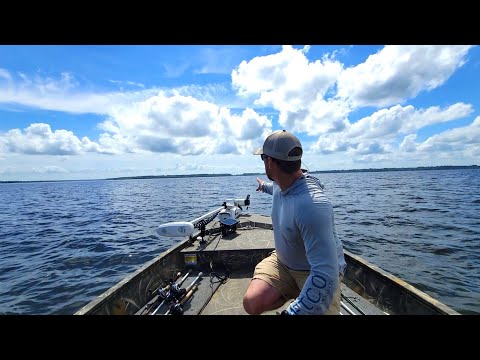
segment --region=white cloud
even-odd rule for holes
[[[206,74],[229,74],[234,66],[237,65],[235,62],[239,52],[239,48],[235,47],[224,47],[218,49],[210,48],[206,48],[202,49],[200,54],[199,54],[198,58],[204,65],[199,69],[194,71],[195,73]]]
[[[417,142],[418,134],[410,134],[403,137],[398,145],[395,138],[380,138],[376,139],[364,138],[354,140],[343,137],[335,137],[327,135],[319,139],[305,155],[306,159],[313,159],[312,166],[317,165],[318,169],[328,169],[328,164],[335,164],[333,168],[372,168],[418,166],[465,165],[478,164],[478,155],[480,155],[480,117],[477,117],[474,122],[467,126],[451,129],[432,136],[422,142]],[[323,158],[321,154],[328,154],[327,158],[322,161],[316,160]]]
[[[231,114],[228,109],[207,101],[202,101],[190,96],[184,96],[168,91],[175,95],[167,96],[165,91],[145,99],[146,92],[136,101],[128,94],[123,99],[112,101],[108,108],[103,108],[109,115],[98,127],[105,132],[100,135],[97,143],[85,137],[80,140],[71,131],[59,130],[52,132],[48,124],[33,124],[23,131],[16,129],[11,130],[0,138],[0,142],[8,152],[18,153],[62,155],[74,155],[83,152],[95,152],[109,154],[117,154],[125,152],[140,152],[144,151],[177,153],[181,154],[222,153],[244,153],[253,150],[253,142],[258,142],[271,131],[271,120],[256,113],[253,109],[247,108],[239,115]],[[60,105],[56,103],[57,110],[67,104]],[[68,100],[74,102],[79,101],[79,98]],[[64,77],[64,82],[70,81],[68,77]],[[53,89],[53,85],[45,88]]]
[[[4,175],[8,175],[15,174],[16,172],[16,167],[14,166],[7,166],[5,167],[0,167],[0,174]]]
[[[355,168],[354,163],[358,164],[362,167],[394,167],[415,166],[463,165],[478,164],[478,155],[480,155],[480,117],[477,117],[470,125],[447,130],[432,136],[422,142],[417,142],[418,135],[414,134],[405,135],[398,146],[394,138],[375,139],[367,138],[362,138],[354,140],[341,137],[324,136],[315,143],[305,155],[315,159],[321,154],[329,154],[329,158],[337,159],[336,166],[342,163],[342,159],[347,158],[353,160],[349,168]],[[337,157],[342,151],[346,155],[342,157]]]
[[[6,69],[0,68],[0,78],[2,78],[10,82],[11,81],[13,80],[11,75]]]
[[[438,123],[442,123],[466,117],[473,112],[473,108],[471,104],[458,103],[444,109],[434,106],[427,109],[421,109],[417,110],[411,105],[403,107],[399,105],[394,106],[389,109],[382,109],[369,116],[362,119],[350,126],[344,136],[352,138],[374,139],[380,137],[394,137],[400,134],[412,133],[424,127]]]
[[[70,113],[85,113],[108,114],[117,106],[123,106],[135,101],[142,100],[158,93],[159,89],[151,89],[139,91],[121,92],[112,92],[100,93],[77,90],[79,85],[72,74],[68,73],[61,73],[60,79],[56,79],[49,77],[31,76],[21,73],[18,75],[21,81],[14,81],[14,78],[7,70],[1,69],[0,76],[8,80],[6,84],[0,83],[0,103],[5,103],[16,104],[50,110],[62,111]]]
[[[71,131],[61,130],[52,131],[50,125],[42,123],[33,123],[22,131],[19,129],[13,129],[0,136],[0,143],[5,152],[34,155],[44,154],[53,155],[76,155],[84,151],[106,152],[98,144],[91,142],[86,136],[80,141]]]
[[[190,66],[189,62],[179,63],[178,62],[174,64],[169,64],[165,63],[161,65],[165,68],[165,76],[168,78],[176,78],[182,76],[187,70]]]
[[[166,96],[170,96],[179,95],[188,97],[189,96],[201,101],[205,101],[229,108],[236,108],[243,109],[247,107],[252,107],[253,100],[249,98],[237,96],[232,90],[229,83],[212,83],[208,84],[200,85],[195,84],[177,87],[170,89],[163,89],[162,94]]]
[[[271,121],[248,108],[240,115],[232,115],[229,110],[213,103],[220,93],[227,102],[240,104],[231,96],[232,92],[223,85],[210,84],[204,87],[194,86],[162,90],[151,89],[138,92],[97,94],[93,93],[75,93],[76,82],[70,74],[64,74],[56,81],[50,78],[43,79],[37,76],[30,78],[24,74],[19,74],[21,81],[16,84],[9,83],[8,87],[0,87],[0,102],[10,102],[52,110],[84,113],[89,112],[107,115],[107,119],[98,126],[104,133],[100,134],[98,142],[94,142],[87,138],[79,139],[72,133],[64,130],[58,130],[52,133],[47,124],[43,124],[44,133],[35,137],[33,133],[40,125],[34,124],[22,133],[19,129],[15,129],[4,135],[1,141],[9,152],[37,154],[78,154],[82,152],[95,152],[113,154],[148,151],[193,154],[223,152],[244,153],[253,140],[258,140],[271,129]],[[12,76],[6,70],[2,70],[2,77],[11,80]],[[195,98],[189,94],[198,95],[200,99]]]
[[[450,129],[438,134],[432,136],[422,143],[417,146],[417,149],[421,151],[431,152],[432,150],[441,151],[460,151],[472,149],[475,151],[479,148],[480,142],[480,115],[468,126]]]
[[[377,141],[371,141],[367,142],[363,142],[359,144],[355,151],[355,154],[361,155],[376,154],[381,154],[389,152],[391,152],[391,147],[387,144],[383,144]]]
[[[71,132],[63,130],[57,130],[52,132],[49,124],[37,123],[31,125],[22,131],[18,129],[13,129],[7,132],[1,139],[7,150],[14,153],[35,154],[65,155],[70,154],[78,154],[81,150],[81,141]]]
[[[41,167],[36,167],[32,169],[32,172],[36,173],[45,174],[54,174],[67,173],[69,172],[65,169],[61,167],[57,166],[45,166]]]
[[[311,136],[341,131],[348,125],[348,115],[356,108],[362,106],[383,106],[396,104],[417,95],[420,91],[433,89],[443,84],[460,67],[466,62],[466,56],[471,46],[386,46],[376,54],[370,56],[365,62],[347,69],[343,69],[343,64],[335,60],[335,53],[324,55],[321,60],[310,62],[305,55],[309,47],[299,50],[285,45],[280,53],[254,58],[249,61],[243,61],[232,73],[232,84],[240,96],[256,96],[255,105],[271,106],[279,111],[279,125],[296,132],[304,132]],[[377,130],[393,133],[398,126],[405,126],[409,121],[405,120],[398,122],[402,114],[391,115],[378,113],[371,116],[378,116],[378,122],[382,124]],[[422,117],[424,122],[436,123],[434,111],[440,111],[433,109]],[[425,126],[420,119],[411,119],[412,130]],[[405,117],[409,117],[408,108],[395,108],[383,112],[401,111]],[[373,136],[379,136],[374,132],[371,128],[369,132]],[[355,126],[362,132],[361,123]],[[371,126],[376,124],[371,121],[366,121]],[[456,108],[451,111],[461,111]]]
[[[417,136],[416,134],[412,134],[405,136],[400,146],[400,150],[402,151],[409,152],[414,152],[416,149],[416,145],[415,140]]]
[[[199,172],[208,171],[209,167],[205,165],[192,163],[177,163],[174,169],[171,170],[173,170],[183,172],[191,172],[189,171],[195,172]]]
[[[315,164],[325,164],[325,154],[329,154],[328,161],[335,160],[335,166],[374,161],[376,165],[389,166],[399,158],[412,162],[421,161],[429,163],[428,156],[460,162],[446,153],[472,158],[480,154],[478,117],[470,126],[445,131],[418,143],[418,130],[437,124],[465,118],[473,113],[473,105],[460,102],[447,107],[430,106],[421,110],[402,102],[419,94],[439,87],[467,60],[468,46],[387,46],[361,64],[345,69],[343,64],[335,59],[337,52],[323,55],[319,60],[310,61],[307,56],[311,50],[308,45],[301,49],[285,46],[277,53],[241,62],[231,73],[232,85],[238,96],[232,90],[229,84],[188,85],[175,88],[155,88],[138,91],[97,93],[93,90],[84,91],[71,73],[63,73],[57,78],[33,76],[22,73],[14,74],[0,68],[0,104],[18,104],[44,109],[78,113],[94,113],[104,115],[106,119],[97,126],[102,132],[97,139],[81,138],[66,130],[51,131],[50,125],[38,122],[23,129],[13,129],[0,135],[0,155],[12,165],[12,155],[24,160],[33,153],[37,161],[54,154],[56,162],[28,163],[41,176],[55,173],[67,177],[81,178],[82,170],[119,176],[125,171],[140,176],[141,169],[160,172],[150,161],[160,162],[162,170],[169,169],[173,172],[236,172],[263,171],[261,162],[252,164],[251,150],[262,145],[265,138],[272,130],[272,119],[278,114],[278,126],[315,138],[305,154]],[[202,73],[224,73],[228,63],[233,61],[228,52],[206,50]],[[366,105],[386,106],[354,123],[350,123],[349,116],[356,108]],[[79,166],[72,166],[73,161],[79,163],[85,159],[113,162],[108,167],[96,169],[86,162]],[[221,154],[225,162],[211,161],[214,154]],[[271,115],[267,116],[258,113],[272,107]],[[125,85],[142,87],[142,84],[126,81]],[[2,171],[25,171],[25,166]],[[177,67],[182,73],[189,65]],[[116,154],[114,158],[101,154]]]
[[[59,80],[51,77],[43,78],[38,75],[29,76],[20,72],[16,79],[6,70],[0,68],[0,103],[10,111],[15,111],[14,104],[49,110],[60,111],[77,114],[88,113],[94,113],[108,116],[115,112],[117,108],[127,107],[135,103],[146,101],[150,98],[159,95],[170,97],[177,95],[193,97],[201,101],[205,101],[230,108],[245,108],[251,104],[249,99],[238,97],[231,89],[228,83],[199,85],[195,84],[169,88],[154,88],[145,89],[143,84],[127,81],[110,80],[111,83],[142,88],[144,90],[125,90],[106,92],[96,92],[92,90],[82,89],[71,73],[61,73]]]
[[[349,105],[344,102],[340,102],[328,97],[329,90],[333,88],[342,70],[342,64],[328,57],[310,63],[305,54],[309,48],[298,50],[290,46],[283,46],[281,53],[255,58],[248,62],[244,60],[232,73],[232,84],[241,96],[257,96],[255,104],[262,106],[271,106],[280,111],[279,120],[280,125],[294,131],[306,132],[312,135],[328,131],[338,131],[338,127],[343,124],[345,117],[349,112]]]
[[[354,107],[367,106],[387,106],[397,103],[401,103],[407,99],[412,98],[422,91],[434,89],[446,82],[453,73],[466,62],[466,56],[471,46],[456,45],[396,46],[386,46],[376,54],[370,55],[364,63],[344,70],[338,80],[338,97],[352,101]]]
[[[288,129],[293,132],[297,132],[306,133],[313,136],[329,132],[335,132],[342,131],[348,123],[347,116],[350,110],[345,102],[333,100],[326,101],[322,99],[317,99],[305,107],[290,110],[286,108],[282,109],[279,118],[279,123],[283,128]]]
[[[121,134],[113,134],[104,133],[100,134],[98,143],[92,142],[86,137],[82,138],[82,142],[84,146],[85,151],[101,153],[102,154],[119,154],[126,153],[135,152],[136,150],[135,144],[132,144],[129,138],[124,136]]]
[[[126,86],[131,86],[136,87],[145,88],[145,86],[144,84],[131,81],[115,80],[110,80],[108,81],[114,84],[119,85],[121,90],[123,91],[123,87]]]
[[[416,109],[411,105],[403,107],[399,105],[394,106],[389,109],[382,109],[352,124],[345,122],[345,129],[341,132],[321,135],[308,151],[323,153],[341,152],[348,151],[350,155],[393,152],[397,148],[396,141],[401,134],[410,135],[423,128],[431,125],[461,119],[474,112],[471,104],[458,103],[443,109],[436,106],[425,109]],[[413,143],[414,137],[407,137],[399,147],[407,151],[413,151]]]
[[[265,135],[271,131],[271,120],[258,114],[252,109],[246,108],[241,115],[234,115],[226,108],[188,96],[175,95],[169,97],[161,94],[127,107],[117,107],[108,120],[100,127],[124,139],[125,145],[132,151],[142,150],[156,152],[164,152],[197,155],[203,153],[245,153],[252,150],[254,142],[263,141]],[[105,145],[105,141],[100,141],[100,144]]]
[[[305,45],[303,49],[301,51],[305,54],[309,52],[311,47],[310,45]]]
[[[255,58],[248,62],[244,61],[232,72],[232,84],[238,91],[240,95],[259,94],[258,102],[265,105],[270,103],[278,109],[286,99],[293,103],[313,100],[320,95],[324,95],[330,87],[334,85],[337,77],[341,73],[342,66],[339,62],[330,60],[322,61],[318,60],[310,63],[302,50],[297,50],[290,46],[283,46],[281,53]]]

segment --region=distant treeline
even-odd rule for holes
[[[360,169],[338,170],[322,170],[310,171],[310,173],[334,173],[357,172],[373,172],[396,171],[408,171],[431,170],[439,170],[462,169],[479,169],[480,167],[476,165],[469,166],[436,166],[426,167],[404,168],[390,168],[368,169]],[[260,173],[245,173],[234,175],[226,173],[220,174],[201,174],[179,175],[160,175],[142,176],[126,177],[110,178],[105,180],[143,179],[171,178],[209,177],[237,176],[264,175],[264,172]]]
[[[375,172],[398,171],[413,171],[436,170],[442,170],[465,169],[480,169],[480,166],[476,165],[464,166],[452,166],[446,165],[448,166],[434,166],[416,167],[394,168],[382,168],[358,169],[338,170],[312,171],[309,173],[335,173],[356,172]]]
[[[399,171],[414,171],[437,170],[441,170],[464,169],[480,169],[480,166],[476,165],[464,166],[452,166],[449,165],[445,166],[433,166],[417,167],[395,168],[380,168],[358,169],[336,170],[322,170],[308,171],[312,174],[319,173],[340,173],[363,172],[376,172]],[[254,175],[264,175],[264,173],[244,173],[239,176]]]
[[[340,173],[363,172],[375,172],[398,171],[414,171],[437,170],[469,169],[480,169],[480,166],[476,165],[464,166],[452,166],[448,165],[446,166],[433,166],[417,167],[395,168],[381,168],[359,169],[337,170],[321,170],[309,171],[313,174],[318,173]],[[93,179],[96,180],[116,180],[139,179],[177,178],[206,177],[242,176],[261,175],[265,175],[263,171],[262,173],[246,173],[235,175],[226,173],[218,174],[201,174],[179,175],[157,175],[143,176],[121,177],[102,179]],[[87,181],[85,180],[42,180],[38,181],[0,181],[0,183],[18,183],[41,182],[75,181]]]

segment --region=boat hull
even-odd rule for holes
[[[185,283],[188,284],[200,271],[205,274],[191,300],[184,308],[184,314],[196,315],[201,314],[245,314],[242,304],[243,295],[248,285],[256,265],[274,250],[272,225],[269,217],[257,215],[245,214],[240,217],[236,232],[223,236],[219,234],[206,238],[204,242],[195,241],[197,234],[180,242],[151,261],[102,294],[74,314],[79,315],[123,315],[148,314],[161,303],[156,290],[165,286],[180,271],[183,275],[189,269],[193,271]],[[390,274],[356,255],[345,250],[347,268],[342,286],[342,298],[343,314],[374,314],[455,315],[459,313],[395,276]],[[229,298],[230,303],[224,301]]]

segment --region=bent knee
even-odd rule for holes
[[[255,298],[248,295],[245,295],[243,299],[243,306],[246,312],[250,315],[257,315],[261,314],[261,306]]]

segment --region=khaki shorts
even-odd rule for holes
[[[310,273],[309,271],[300,271],[289,269],[283,264],[278,259],[274,250],[269,256],[261,261],[255,268],[253,279],[261,279],[277,289],[286,300],[294,299],[299,296],[304,284]],[[336,290],[333,298],[332,303],[325,313],[325,315],[340,315],[340,310],[341,286],[340,288],[341,279],[339,279],[339,285]]]

